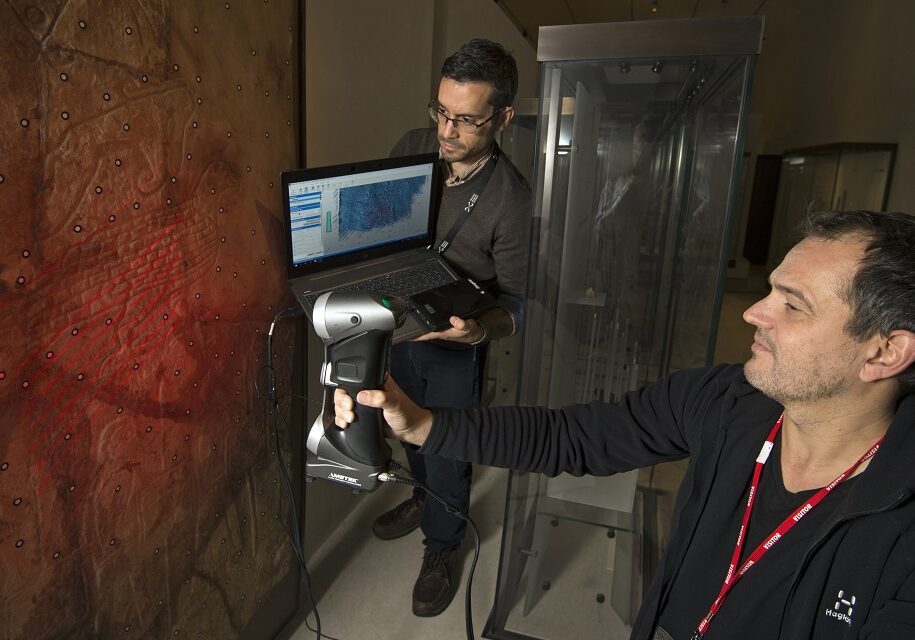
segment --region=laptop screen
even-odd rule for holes
[[[328,269],[431,244],[433,237],[438,184],[438,159],[435,153],[288,172],[282,173],[287,257],[287,269],[291,278]]]

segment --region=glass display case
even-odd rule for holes
[[[773,219],[772,239],[768,260],[769,270],[774,269],[797,239],[796,231],[808,210],[885,210],[887,202],[897,146],[893,144],[839,143],[786,151],[783,155]]]
[[[540,28],[538,51],[541,73],[534,172],[534,226],[518,402],[557,407],[592,400],[613,402],[628,391],[676,369],[703,365],[711,360],[727,256],[729,223],[741,154],[741,127],[754,61],[762,39],[762,18],[750,18],[613,23]],[[483,635],[490,638],[626,638],[663,548],[674,496],[684,469],[682,462],[600,478],[513,473],[510,477],[495,601]]]

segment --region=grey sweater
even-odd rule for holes
[[[520,323],[520,312],[528,261],[531,206],[531,188],[506,156],[501,155],[493,173],[470,217],[460,229],[444,256],[459,272],[476,280],[501,298],[502,305],[513,317],[516,328]],[[441,242],[463,211],[479,179],[479,175],[462,184],[444,188],[436,228],[436,244]],[[439,151],[435,128],[409,130],[392,150],[391,157]],[[506,301],[506,296],[514,301]]]

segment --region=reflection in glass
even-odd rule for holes
[[[690,37],[675,46],[677,24],[659,22],[658,41],[676,54],[596,57],[585,55],[548,61],[541,53],[541,99],[536,120],[535,215],[519,403],[561,406],[590,401],[617,402],[624,393],[676,369],[703,365],[711,359],[720,298],[738,157],[740,125],[761,25],[756,21],[756,39],[743,54],[716,54],[706,38],[702,56],[690,53]],[[495,638],[626,638],[662,551],[684,463],[672,463],[603,478],[511,474],[497,592],[485,635]],[[618,35],[634,22],[579,26],[592,32],[607,27]],[[644,51],[645,39],[640,36],[637,48]],[[575,28],[567,27],[570,39],[575,40]]]
[[[768,262],[771,271],[797,241],[796,231],[808,210],[836,210],[841,211],[866,210],[878,211],[886,208],[896,149],[896,144],[882,144],[851,143],[826,145],[786,151],[783,155],[773,222],[772,239]]]

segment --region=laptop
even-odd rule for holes
[[[295,296],[311,321],[315,302],[322,293],[334,290],[364,290],[404,298],[458,279],[458,274],[432,249],[441,181],[439,155],[432,153],[284,172],[281,176],[283,200],[287,275]],[[409,316],[403,326],[394,332],[395,343],[426,332]]]

